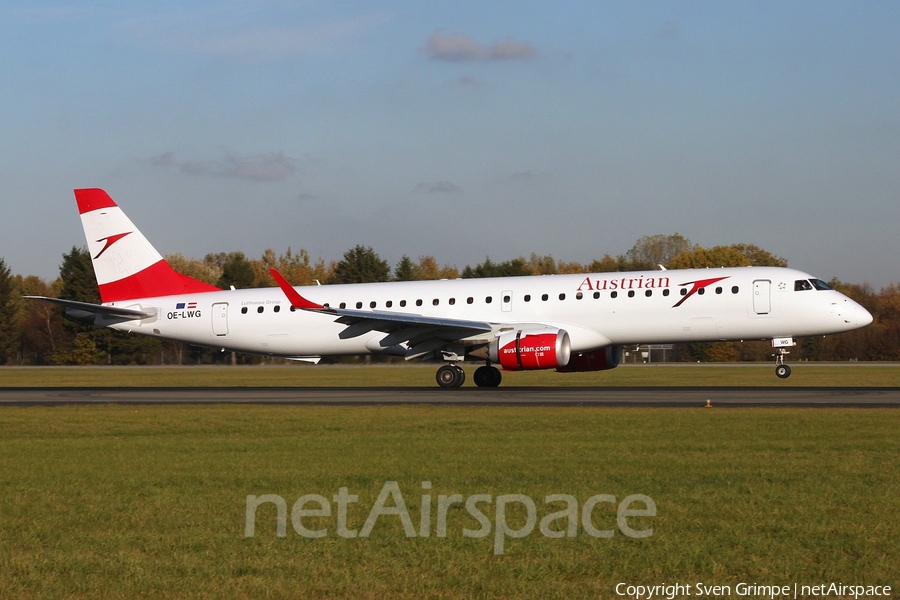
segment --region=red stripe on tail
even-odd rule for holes
[[[162,260],[137,273],[109,283],[98,285],[102,302],[107,303],[133,299],[206,292],[221,291],[219,288],[174,271],[165,260]]]
[[[90,188],[88,189],[78,189],[74,190],[80,214],[84,214],[98,209],[118,206],[104,190],[96,188]]]

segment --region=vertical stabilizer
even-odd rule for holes
[[[103,189],[75,189],[75,194],[102,301],[106,303],[133,299],[213,291],[220,291],[217,287],[176,272],[153,247]]]

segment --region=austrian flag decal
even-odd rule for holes
[[[190,309],[194,309],[197,307],[197,303],[195,302],[182,303],[184,302],[180,303],[176,303],[176,309],[179,310],[186,309],[184,308]]]

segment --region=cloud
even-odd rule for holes
[[[257,181],[278,181],[287,178],[296,171],[296,161],[286,156],[281,152],[243,156],[233,153],[229,153],[219,160],[176,160],[174,152],[168,152],[146,159],[146,163],[155,166],[167,168],[175,168],[182,173],[190,175],[235,178]]]
[[[462,189],[458,186],[448,181],[440,181],[436,182],[420,182],[413,188],[412,193],[425,194],[457,194],[462,193]]]
[[[481,44],[472,37],[459,33],[445,35],[436,31],[427,41],[423,51],[435,60],[458,62],[476,61],[481,62],[518,59],[531,59],[537,55],[535,48],[530,44],[509,39],[489,45]]]

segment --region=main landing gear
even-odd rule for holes
[[[454,388],[462,386],[466,379],[465,371],[459,366],[455,364],[445,364],[438,369],[436,375],[436,380],[439,386],[443,388]],[[498,387],[502,378],[501,372],[495,367],[488,365],[484,365],[475,370],[473,377],[476,386],[481,387]]]
[[[784,364],[784,356],[790,353],[784,348],[778,348],[773,356],[776,356],[776,367],[775,372],[777,377],[784,379],[789,377],[791,374],[791,369],[789,365]]]
[[[436,375],[436,380],[439,386],[445,388],[454,388],[462,386],[465,380],[465,371],[459,366],[455,364],[445,364],[438,369]]]
[[[481,387],[498,387],[500,384],[502,379],[502,375],[499,369],[490,365],[487,365],[477,368],[473,376],[476,386]]]

